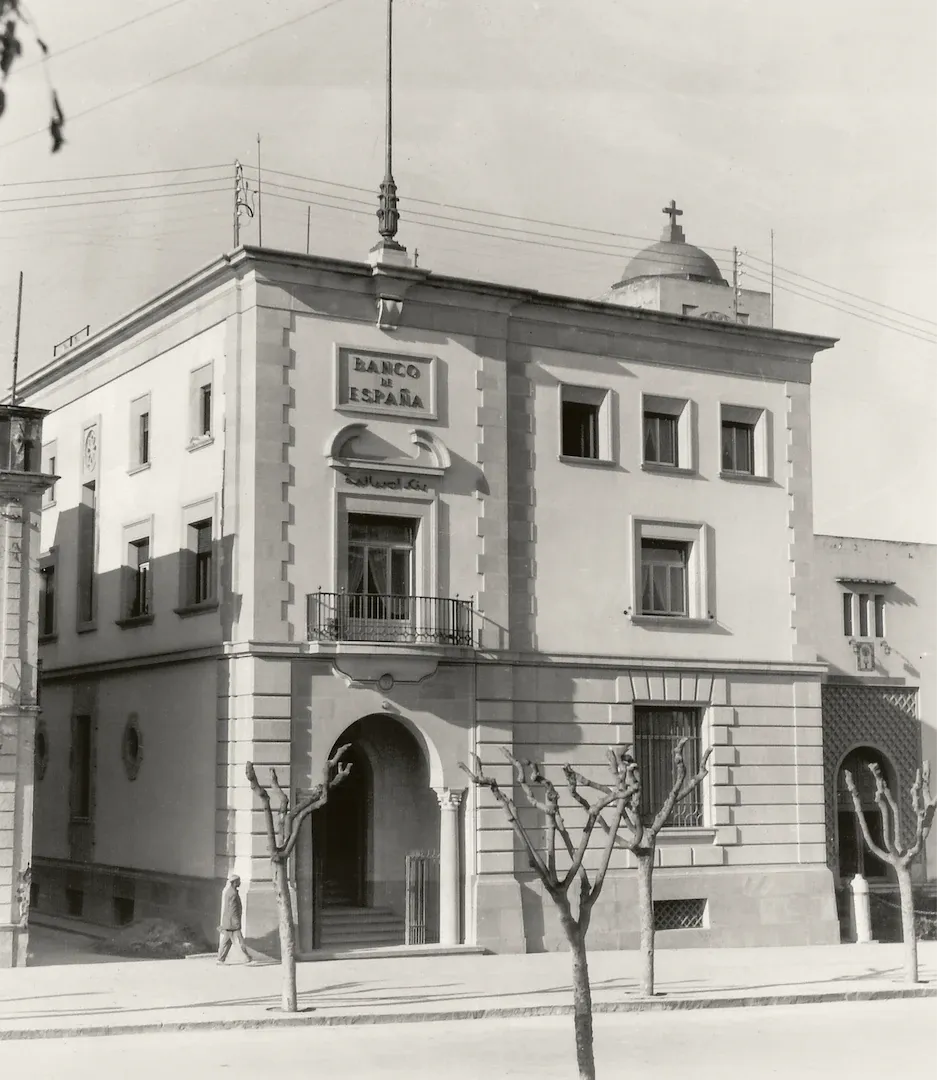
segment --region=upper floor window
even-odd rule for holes
[[[754,425],[741,422],[724,420],[722,426],[722,467],[723,471],[754,474]]]
[[[766,410],[756,407],[722,404],[721,409],[721,474],[730,479],[760,478],[766,479],[770,476],[769,461],[769,439],[768,435],[769,415]]]
[[[689,544],[685,542],[649,538],[641,540],[641,613],[668,616],[685,616],[689,615],[688,602],[688,568]]]
[[[843,594],[843,634],[848,637],[869,638],[885,638],[885,593],[855,592],[846,590]]]
[[[199,387],[198,407],[199,413],[199,427],[198,434],[203,435],[210,435],[212,430],[212,387],[210,383],[206,383]]]
[[[190,527],[193,537],[194,565],[194,577],[192,599],[193,604],[204,603],[214,598],[214,587],[212,525],[210,520],[193,523]]]
[[[644,467],[687,470],[692,468],[692,441],[690,429],[691,405],[688,400],[644,394],[642,410],[642,461]]]
[[[611,448],[610,399],[609,391],[601,388],[560,384],[560,457],[580,460],[611,461]]]
[[[189,446],[193,449],[211,442],[213,434],[214,390],[213,363],[208,363],[190,372],[189,391]]]
[[[128,613],[131,618],[136,618],[149,615],[151,611],[150,589],[151,583],[150,560],[150,539],[146,537],[135,541],[131,545],[131,559],[132,583],[129,608]]]
[[[151,444],[150,440],[151,418],[150,395],[147,394],[131,401],[130,470],[140,469],[150,464],[151,456]]]
[[[50,562],[40,567],[39,612],[39,638],[47,638],[55,635],[56,631],[55,576],[55,562]]]
[[[57,441],[53,440],[42,447],[42,472],[47,475],[56,475],[57,456]],[[42,501],[43,507],[53,506],[56,501],[56,482],[54,482],[43,492]]]

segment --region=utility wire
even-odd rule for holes
[[[175,174],[200,171],[219,170],[231,170],[231,163],[224,163],[216,165],[209,165],[182,167],[171,169],[154,169],[123,173],[103,174],[55,179],[42,179],[36,180],[0,183],[0,188],[73,183],[98,181],[114,179],[133,178],[155,175]]]
[[[924,332],[918,332],[885,322],[878,318],[839,306],[833,303],[828,302],[830,298],[822,299],[819,293],[803,291],[789,284],[775,281],[775,287],[845,315],[854,317],[878,326],[882,328],[891,330],[930,344],[937,344],[937,338],[924,336]],[[758,275],[753,274],[760,282],[769,280]]]
[[[7,203],[33,202],[41,199],[45,200],[80,197],[104,194],[121,194],[134,191],[152,191],[159,188],[181,187],[213,183],[221,183],[223,178],[219,177],[143,185],[122,186],[65,193],[20,196],[13,198],[6,198],[0,197],[0,210]],[[35,209],[48,209],[53,208],[58,204],[52,203],[42,203]]]
[[[43,62],[44,59],[55,59],[114,34],[122,30],[179,5],[190,0],[172,0],[172,2],[137,16],[125,22],[112,27],[90,37],[74,43],[63,48],[58,48],[48,57],[41,57],[21,65],[17,64],[10,72],[11,76],[27,70]]]
[[[775,264],[775,271],[780,271],[798,278],[820,285],[825,288],[847,295],[879,307],[885,308],[907,317],[937,326],[937,322],[893,307],[838,287],[793,270]],[[768,261],[756,255],[748,255],[760,263],[770,265]]]
[[[315,15],[320,14],[344,0],[326,0],[325,3],[314,9],[251,35],[201,59],[115,95],[78,112],[70,114],[68,118],[69,123],[119,101],[199,67],[285,28],[299,23]],[[48,128],[41,128],[1,144],[0,149],[12,146],[41,134],[46,134]]]
[[[19,213],[40,210],[44,212],[54,209],[91,206],[119,203],[134,202],[155,199],[163,199],[222,193],[229,191],[229,186],[223,186],[196,191],[172,192],[164,194],[131,196],[124,198],[91,200],[57,204],[53,206],[31,207],[14,207],[7,209],[0,207],[0,214]]]

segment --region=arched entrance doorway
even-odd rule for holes
[[[858,874],[871,881],[886,881],[890,872],[889,866],[869,851],[865,843],[852,798],[845,784],[845,771],[851,773],[860,797],[863,814],[872,839],[879,847],[884,848],[884,841],[881,815],[875,801],[875,782],[868,764],[877,764],[892,792],[896,794],[895,770],[885,755],[873,747],[865,746],[853,749],[844,759],[837,774],[837,857],[839,878],[846,881]]]
[[[331,791],[326,806],[312,815],[314,948],[332,949],[400,944],[404,942],[407,856],[415,852],[432,853],[438,849],[440,804],[429,784],[429,768],[421,746],[403,723],[391,716],[380,714],[365,717],[351,725],[336,741],[329,754],[345,743],[350,745],[344,759],[353,766],[348,778]]]

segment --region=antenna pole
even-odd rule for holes
[[[23,289],[23,272],[19,271],[17,306],[13,358],[11,401],[11,405],[16,405],[16,394],[18,370],[19,347],[21,320],[21,312]]]
[[[258,164],[257,201],[258,231],[258,246],[263,247],[262,220],[261,176],[261,137],[259,133],[257,135],[257,160]]]
[[[392,8],[393,0],[388,0],[387,9],[386,56],[386,135],[385,139],[386,157],[385,180],[392,180]]]
[[[306,226],[306,255],[310,254],[310,231],[311,207],[307,205]]]
[[[738,322],[738,297],[739,279],[738,256],[738,248],[734,245],[732,250],[733,262],[733,297],[732,316],[733,322]]]
[[[239,245],[239,211],[240,183],[239,166],[237,161],[235,161],[234,176],[234,195],[233,218],[233,241],[235,250]]]
[[[774,265],[774,231],[772,227],[770,234],[770,253],[771,259],[770,282],[770,324],[773,329],[775,322],[774,316],[775,298],[775,289],[774,278],[775,274]]]

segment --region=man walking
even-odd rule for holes
[[[253,963],[244,941],[241,930],[242,903],[238,890],[241,878],[233,872],[228,875],[227,883],[222,894],[219,948],[217,960],[219,964],[225,963],[233,941],[237,942],[247,962]]]

